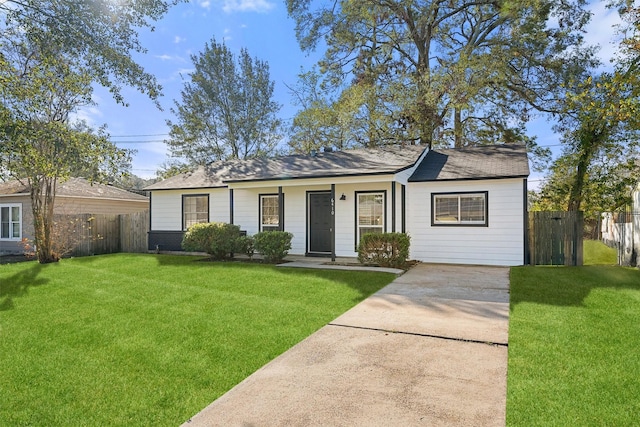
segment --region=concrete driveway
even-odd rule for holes
[[[503,426],[505,422],[509,297],[509,268],[496,267],[419,264],[387,286],[257,371],[184,424],[188,426],[387,426],[391,425],[414,426]]]

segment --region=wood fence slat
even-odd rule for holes
[[[530,261],[531,265],[583,265],[583,212],[546,211],[529,213],[529,241]]]
[[[136,213],[118,215],[88,214],[56,215],[55,220],[56,224],[55,239],[59,242],[59,246],[65,255],[82,256],[122,252],[148,252],[149,210]]]

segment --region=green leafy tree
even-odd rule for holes
[[[146,53],[138,38],[138,31],[142,28],[152,28],[151,23],[162,18],[170,6],[185,0],[135,0],[131,1],[95,0],[2,0],[0,6],[0,67],[7,36],[14,37],[18,35],[26,42],[42,51],[54,46],[78,68],[93,81],[109,89],[118,102],[125,103],[122,93],[122,86],[132,86],[156,100],[162,89],[154,76],[146,72],[132,57],[131,53]]]
[[[582,48],[581,30],[589,18],[584,1],[564,2],[531,0],[497,2],[486,0],[471,2],[444,0],[368,0],[321,3],[304,0],[287,0],[288,12],[296,22],[297,37],[303,50],[314,50],[322,40],[328,46],[320,65],[327,81],[351,102],[346,103],[354,116],[361,115],[360,124],[366,124],[366,138],[399,142],[415,140],[430,146],[434,144],[462,146],[486,143],[520,141],[522,124],[528,120],[530,109],[548,112],[559,111],[558,94],[559,83],[568,75],[593,63],[591,50]]]
[[[60,256],[54,252],[53,237],[53,214],[57,184],[67,179],[74,173],[81,170],[86,172],[89,179],[98,180],[115,171],[125,171],[130,163],[129,152],[119,149],[109,141],[103,129],[94,131],[81,122],[72,122],[69,115],[80,107],[91,103],[91,76],[75,70],[71,60],[50,47],[44,51],[18,37],[3,45],[3,63],[0,71],[0,164],[4,173],[29,185],[34,225],[36,252],[40,263],[56,262]]]
[[[166,141],[173,157],[185,160],[190,165],[200,165],[223,159],[241,159],[264,156],[272,153],[282,137],[280,133],[281,122],[276,116],[281,106],[272,100],[274,84],[269,77],[269,68],[267,63],[256,58],[252,59],[246,49],[242,49],[237,59],[224,43],[220,44],[212,38],[211,44],[207,43],[202,54],[191,56],[195,69],[181,93],[182,102],[176,101],[172,113],[177,116],[177,122],[167,121],[170,131],[170,138]]]
[[[586,212],[585,218],[597,219],[597,212],[611,211],[630,203],[631,192],[640,177],[640,91],[639,87],[640,35],[640,8],[631,1],[624,0],[610,3],[610,7],[617,7],[623,21],[619,30],[622,35],[619,52],[615,60],[613,72],[592,76],[587,69],[577,74],[563,86],[565,93],[561,100],[562,108],[556,130],[562,134],[563,154],[553,164],[543,187],[538,205],[569,210],[582,210]]]

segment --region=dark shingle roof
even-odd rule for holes
[[[84,178],[72,178],[56,186],[56,196],[74,197],[97,198],[143,201],[148,200],[148,198],[113,186],[95,183],[92,184]],[[14,180],[0,183],[0,195],[8,195],[29,194],[29,186],[18,181]]]
[[[497,145],[472,147],[458,149],[436,149],[429,152],[418,166],[410,178],[409,182],[464,180],[525,177],[529,176],[529,168],[526,147],[522,144]]]
[[[254,181],[296,179],[395,173],[413,166],[424,150],[424,146],[402,146],[400,147],[383,147],[372,149],[361,149],[318,153],[314,156],[308,155],[295,155],[272,158],[266,158],[217,162],[213,163],[207,167],[199,167],[195,171],[178,175],[148,186],[145,190],[203,188],[223,187],[228,183]]]

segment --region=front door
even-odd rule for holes
[[[331,192],[314,192],[308,194],[308,252],[319,254],[330,254],[332,249],[331,240],[332,213],[331,206]]]

